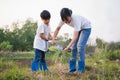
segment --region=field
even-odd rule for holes
[[[67,73],[68,69],[68,63],[63,64],[58,61],[59,62],[55,62],[52,58],[53,58],[53,54],[46,54],[46,59],[48,67],[51,72],[47,73],[49,72],[46,73],[42,71],[37,71],[39,72],[33,73],[31,72],[31,68],[30,68],[32,60],[34,56],[34,52],[0,52],[0,80],[120,80],[120,63],[119,59],[113,60],[108,59],[105,55],[99,53],[97,54],[87,54],[86,57],[86,72],[83,74],[71,74]],[[120,59],[120,56],[119,57]]]

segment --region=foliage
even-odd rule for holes
[[[51,51],[54,51],[54,53],[52,57],[52,60],[56,62],[54,63],[59,62],[63,63],[61,64],[66,64],[71,57],[72,59],[71,53],[70,55],[70,51],[65,51],[67,52],[57,49],[56,47],[52,46],[48,49]]]
[[[101,39],[96,39],[97,47],[97,51],[95,52],[99,53],[105,58],[112,60],[118,60],[116,59],[120,60],[120,42],[112,43],[107,43],[105,42]]]
[[[111,60],[118,60],[116,59],[120,60],[120,52],[118,51],[109,51],[109,52],[106,57]]]
[[[12,61],[6,62],[8,61],[0,60],[0,70],[5,71],[1,73],[0,74],[0,80],[32,80],[33,79],[26,70],[25,68],[22,68],[17,65]]]
[[[58,50],[55,46],[51,46],[50,48],[49,46],[49,50],[54,52]]]
[[[0,50],[5,51],[12,51],[12,47],[14,46],[10,45],[10,42],[6,41],[3,41],[0,45]]]
[[[20,27],[20,24],[18,23],[14,23],[12,24],[13,30],[5,29],[0,29],[0,34],[1,38],[0,39],[0,43],[2,43],[3,41],[7,41],[11,44],[10,45],[12,45],[12,50],[15,51],[28,51],[33,50],[33,46],[32,48],[33,44],[34,38],[36,32],[37,26],[37,22],[35,22],[29,19],[28,18],[22,26],[22,28],[18,28]],[[11,46],[7,46],[9,47]]]

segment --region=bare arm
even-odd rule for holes
[[[61,28],[62,27],[58,26],[55,31],[53,37],[53,39],[54,41],[57,36],[59,32],[59,31]]]
[[[49,33],[49,39],[52,40],[53,39],[51,33]]]
[[[56,43],[55,39],[57,36],[59,32],[59,31],[61,28],[62,27],[58,26],[55,31],[52,39],[52,45],[55,45]]]
[[[73,37],[73,38],[67,47],[68,50],[73,44],[74,44],[78,37],[79,32],[77,31],[75,31]]]
[[[46,41],[48,41],[48,38],[45,37],[44,33],[40,33],[40,37]]]

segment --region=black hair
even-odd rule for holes
[[[68,18],[70,15],[70,18],[72,14],[72,10],[68,8],[62,8],[60,12],[60,14],[62,21],[67,20],[67,16]]]
[[[46,20],[51,18],[51,14],[48,12],[50,11],[44,10],[40,13],[40,16],[41,18]]]

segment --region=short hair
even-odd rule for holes
[[[70,18],[72,14],[72,10],[68,8],[62,8],[60,12],[60,14],[62,21],[67,20],[67,16],[68,18],[70,15]]]
[[[51,14],[48,12],[50,11],[44,10],[40,13],[40,16],[41,18],[46,20],[51,18]]]

